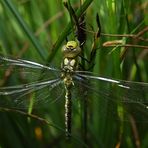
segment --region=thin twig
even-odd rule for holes
[[[8,108],[2,107],[0,107],[0,111],[8,112],[12,112],[20,114],[25,116],[30,117],[39,121],[43,123],[53,127],[60,130],[60,131],[65,132],[65,130],[50,122],[45,119],[34,114],[27,113],[23,111],[15,109]]]
[[[102,36],[106,36],[115,37],[126,37],[136,39],[143,41],[148,42],[148,39],[146,39],[142,37],[136,36],[138,35],[130,34],[111,34],[101,33]]]
[[[140,140],[138,131],[136,123],[134,118],[130,115],[129,116],[130,121],[132,128],[133,134],[135,141],[136,148],[140,148]]]
[[[118,47],[116,46],[121,47],[128,47],[141,48],[148,49],[148,46],[139,45],[127,44],[122,45],[120,44],[110,44],[109,42],[109,45],[106,41],[103,45],[103,47]]]

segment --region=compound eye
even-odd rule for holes
[[[67,42],[67,44],[63,46],[62,51],[64,55],[64,57],[69,58],[74,58],[79,55],[79,54],[81,51],[80,47],[78,46],[78,42],[74,41],[71,41]]]
[[[68,43],[67,41],[66,48],[70,48],[73,49],[77,47],[78,45],[76,41],[69,41]]]

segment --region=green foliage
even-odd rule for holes
[[[14,148],[29,147],[74,147],[78,146],[91,147],[136,147],[140,146],[144,148],[148,147],[147,140],[148,142],[147,124],[146,122],[136,122],[129,113],[129,122],[122,122],[122,115],[119,115],[120,119],[117,120],[114,114],[108,115],[108,107],[115,107],[122,110],[119,103],[117,106],[111,106],[108,101],[104,106],[96,102],[98,98],[90,94],[90,98],[88,102],[88,123],[86,124],[84,118],[83,120],[84,115],[80,116],[81,112],[85,108],[86,102],[82,105],[80,105],[80,101],[74,100],[73,110],[72,137],[71,141],[67,142],[65,139],[64,118],[64,99],[58,99],[54,103],[48,104],[45,103],[45,107],[33,111],[31,112],[37,116],[30,115],[26,112],[13,111],[5,108],[5,109],[0,108],[0,147],[10,147]],[[74,9],[75,13],[79,19],[85,11],[86,27],[86,32],[87,38],[83,48],[85,58],[91,59],[90,55],[94,49],[96,52],[94,59],[95,59],[91,64],[85,61],[86,70],[87,69],[92,66],[93,71],[99,76],[108,77],[118,79],[147,82],[148,78],[147,43],[148,34],[143,30],[146,30],[148,25],[148,18],[146,8],[148,4],[146,0],[139,1],[129,0],[104,0],[86,0],[80,6],[80,1],[76,0],[70,0],[71,4]],[[71,39],[72,28],[76,30],[76,26],[72,23],[68,12],[60,0],[0,0],[0,53],[7,56],[20,58],[46,64],[60,68],[60,64],[62,59],[61,48],[66,42],[66,38]],[[18,77],[9,76],[1,77],[7,74],[1,68],[0,73],[0,85],[11,85],[23,83]],[[96,18],[97,13],[99,14],[101,29],[101,33],[100,38],[94,39],[95,33],[98,29]],[[58,98],[58,89],[53,92],[53,97]],[[112,44],[116,40],[120,40],[122,44]],[[112,43],[107,47],[103,44],[108,41]],[[97,46],[93,48],[93,42]],[[99,85],[96,89],[101,89]],[[28,79],[32,79],[30,75]],[[148,122],[148,118],[144,120]],[[138,45],[138,49],[135,45]],[[136,120],[140,121],[140,118]]]

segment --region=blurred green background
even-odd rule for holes
[[[86,30],[87,39],[84,47],[85,57],[88,58],[91,52],[94,41],[94,32],[97,32],[96,14],[98,13],[100,19],[101,29],[101,35],[96,41],[96,52],[94,72],[102,76],[118,79],[147,82],[148,78],[148,45],[147,47],[148,29],[148,2],[145,0],[103,0],[86,0],[82,1],[76,0],[70,0],[71,4],[78,17],[85,12]],[[83,147],[99,147],[103,148],[122,147],[141,147],[145,148],[148,147],[148,124],[145,122],[141,122],[137,124],[132,124],[132,121],[122,123],[118,120],[112,120],[112,116],[108,121],[107,116],[100,117],[101,114],[98,114],[98,110],[104,110],[104,106],[99,106],[99,108],[94,104],[91,114],[94,114],[93,117],[94,122],[92,127],[90,122],[88,129],[88,135],[86,140],[81,134],[83,131],[79,114],[74,115],[74,121],[72,129],[74,134],[70,142],[65,141],[64,124],[64,101],[59,101],[50,105],[50,110],[42,108],[33,113],[37,115],[37,116],[28,117],[27,115],[21,112],[15,112],[7,110],[0,111],[0,148],[10,147],[14,148],[29,147],[74,147],[78,146]],[[7,56],[20,58],[54,66],[60,68],[60,64],[62,59],[61,48],[66,42],[66,38],[71,39],[71,22],[69,14],[61,0],[0,0],[0,53]],[[103,46],[104,42],[119,40],[123,43],[122,47],[118,46],[108,47]],[[9,81],[13,86],[16,81],[20,81],[8,76]],[[1,84],[2,84],[4,80],[0,80]],[[133,45],[138,45],[138,48],[137,48]],[[136,125],[136,131],[133,125]],[[114,37],[110,35],[114,33]],[[79,110],[79,105],[76,110]],[[50,123],[55,123],[51,125]]]

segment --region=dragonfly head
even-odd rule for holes
[[[79,48],[79,43],[75,41],[68,41],[66,45],[63,46],[62,51],[64,55],[65,58],[75,58],[80,54],[81,50],[80,46]]]

